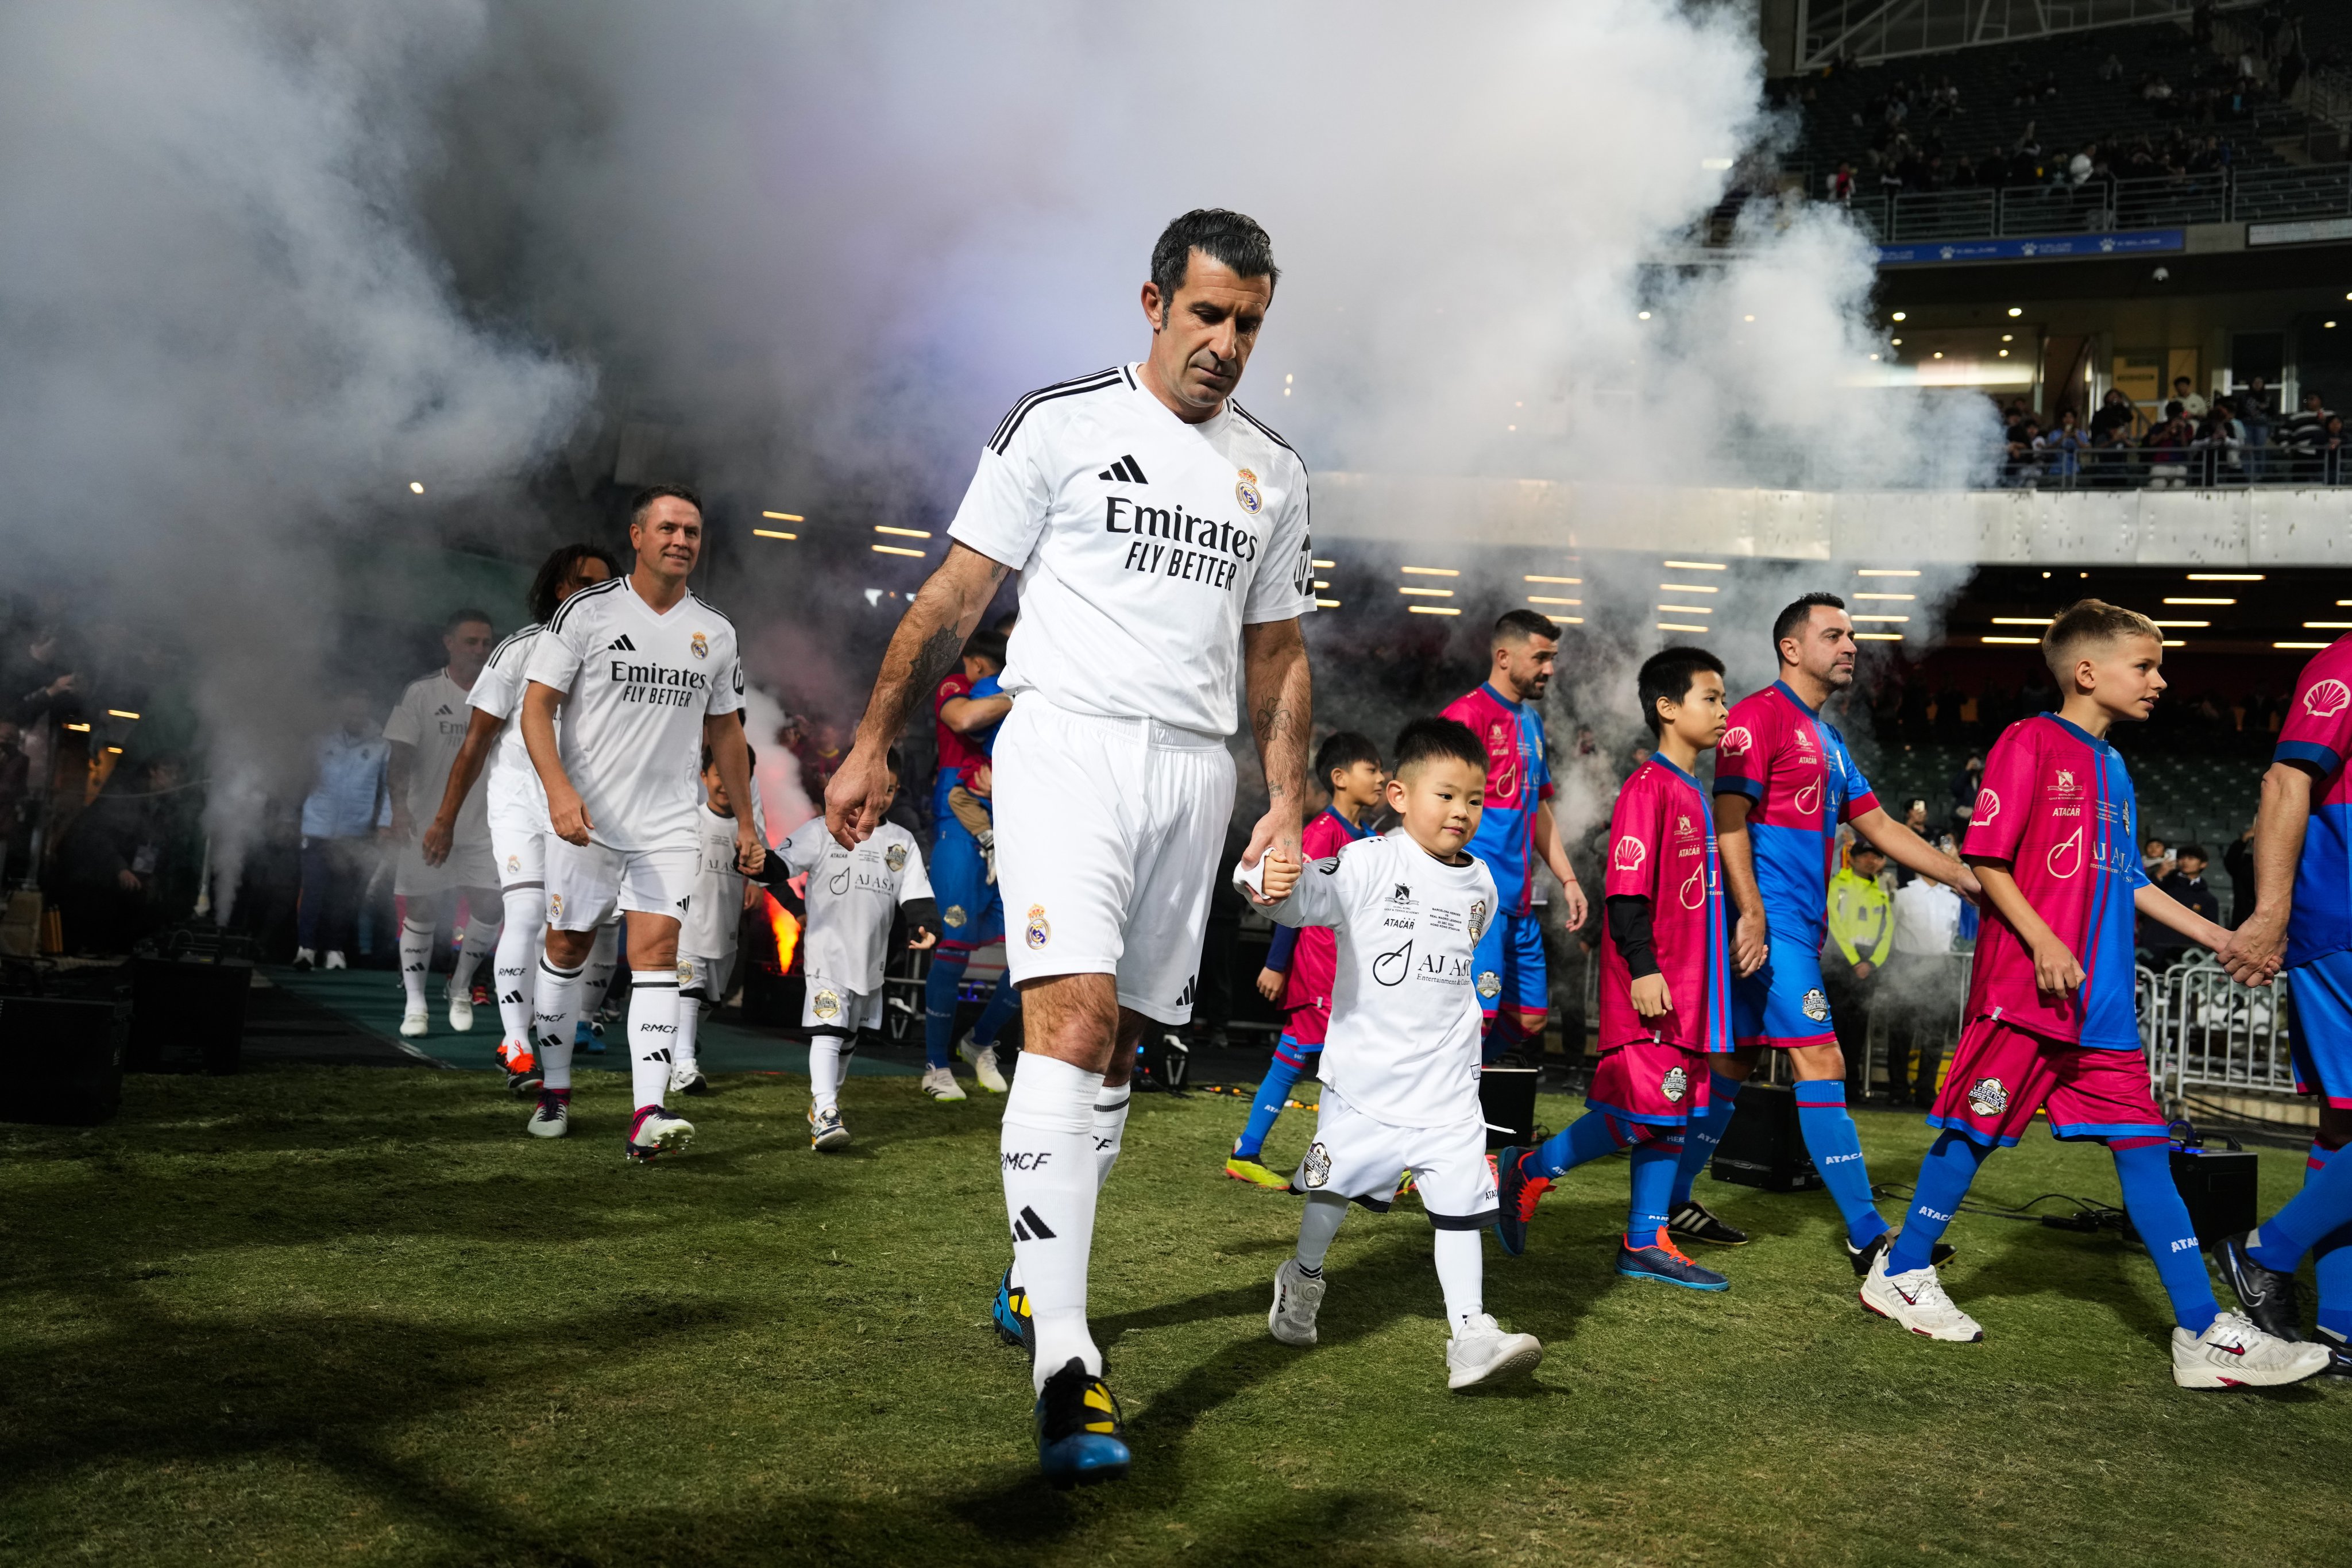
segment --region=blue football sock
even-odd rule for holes
[[[1885,1268],[1888,1275],[1906,1273],[1930,1266],[1935,1244],[1939,1241],[1992,1148],[1977,1144],[1960,1133],[1948,1131],[1941,1132],[1923,1162],[1915,1190],[1914,1202],[1886,1258]]]
[[[1626,1235],[1628,1244],[1637,1247],[1652,1245],[1667,1222],[1667,1203],[1683,1148],[1683,1140],[1670,1134],[1638,1143],[1631,1152],[1631,1188]]]
[[[1694,1182],[1713,1155],[1733,1115],[1741,1083],[1718,1072],[1710,1072],[1708,1110],[1687,1126],[1669,1205],[1670,1213],[1690,1200]]]
[[[2308,1170],[2303,1188],[2277,1214],[2262,1222],[2248,1250],[2254,1261],[2268,1268],[2290,1273],[2299,1266],[2304,1256],[2326,1237],[2352,1221],[2352,1161],[2331,1159],[2316,1171]]]
[[[1277,1045],[1267,1072],[1257,1089],[1248,1121],[1233,1152],[1236,1157],[1255,1159],[1262,1151],[1264,1142],[1286,1105],[1290,1090],[1304,1072],[1306,1058],[1286,1036]]]
[[[1578,1165],[1616,1152],[1631,1138],[1622,1138],[1607,1113],[1589,1110],[1583,1116],[1522,1158],[1522,1169],[1528,1173],[1556,1178]]]
[[[1019,993],[1007,973],[996,983],[983,1009],[971,1032],[972,1042],[977,1048],[994,1045],[1002,1029],[1019,1005]],[[928,1011],[927,1007],[927,1047],[928,1043]]]
[[[2192,1334],[2202,1334],[2220,1311],[2194,1227],[2171,1174],[2168,1142],[2130,1140],[2111,1145],[2127,1214],[2153,1259],[2179,1325]]]
[[[1846,1224],[1849,1244],[1861,1248],[1889,1228],[1872,1203],[1870,1184],[1856,1128],[1846,1107],[1846,1087],[1843,1079],[1800,1080],[1792,1086],[1799,1110],[1800,1129],[1809,1153]]]
[[[947,1068],[951,1061],[956,1018],[961,981],[969,963],[969,953],[934,951],[926,983],[925,1042],[927,1064],[932,1068]]]
[[[2352,1222],[2326,1235],[2313,1248],[2313,1262],[2318,1286],[2317,1324],[2339,1337],[2352,1340]],[[2339,1152],[2314,1142],[2306,1167],[2305,1185],[2315,1181]]]

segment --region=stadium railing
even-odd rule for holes
[[[2293,1097],[2296,1090],[2291,1041],[2291,1014],[2283,984],[2252,988],[2236,983],[2209,956],[2200,952],[2158,974],[2143,966],[2137,971],[2137,999],[2153,1092],[2168,1114],[2180,1114],[2194,1098],[2210,1103],[2215,1097]],[[2242,1105],[2233,1112],[2249,1120],[2281,1120],[2251,1113]]]
[[[2352,216],[2352,163],[2314,166],[2292,165],[2168,177],[2095,180],[2080,185],[2052,184],[1858,196],[1845,205],[1869,234],[1885,245],[1985,238],[2023,238],[2230,222],[2259,222]]]

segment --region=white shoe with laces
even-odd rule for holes
[[[850,1134],[836,1106],[812,1107],[808,1113],[813,1150],[826,1151],[846,1145],[850,1141]]]
[[[1274,1283],[1274,1294],[1267,1319],[1270,1332],[1279,1342],[1301,1348],[1313,1346],[1318,1342],[1317,1316],[1327,1285],[1320,1274],[1307,1275],[1295,1257],[1283,1260]]]
[[[954,1079],[951,1069],[947,1067],[931,1067],[925,1069],[920,1078],[920,1089],[928,1096],[937,1101],[962,1101],[969,1097]]]
[[[398,1031],[402,1037],[412,1038],[425,1037],[429,1031],[429,1014],[422,1005],[410,1007],[404,1014]]]
[[[2286,1341],[2266,1333],[2241,1313],[2221,1312],[2201,1335],[2191,1336],[2185,1328],[2176,1327],[2171,1335],[2172,1372],[2178,1386],[2204,1389],[2240,1386],[2273,1386],[2294,1383],[2326,1370],[2330,1359],[2328,1347],[2321,1343]]]
[[[448,1026],[454,1033],[469,1033],[473,1026],[474,1013],[469,993],[452,989],[446,993]]]
[[[993,1044],[984,1047],[976,1046],[971,1036],[968,1033],[957,1047],[957,1055],[973,1068],[975,1079],[981,1088],[990,1093],[1002,1094],[1007,1092],[1009,1086],[1000,1068],[997,1048]]]
[[[1482,1313],[1455,1331],[1447,1346],[1448,1388],[1457,1390],[1485,1383],[1531,1373],[1542,1360],[1543,1347],[1533,1335],[1504,1332],[1491,1314]]]
[[[1951,1342],[1978,1342],[1984,1338],[1980,1325],[1955,1306],[1942,1286],[1934,1266],[1890,1276],[1885,1268],[1890,1248],[1880,1248],[1858,1293],[1864,1308],[1927,1338]]]

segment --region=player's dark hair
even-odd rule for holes
[[[699,514],[705,510],[700,495],[690,488],[683,485],[664,483],[648,486],[637,491],[629,503],[628,515],[632,526],[639,521],[646,509],[659,499],[671,498],[682,500],[694,507]]]
[[[2191,843],[2179,846],[2173,850],[2173,858],[2177,861],[2193,858],[2202,862],[2210,863],[2210,858],[2204,848],[2199,845]]]
[[[1660,700],[1679,704],[1685,700],[1699,672],[1726,673],[1722,659],[1703,648],[1677,646],[1662,650],[1644,662],[1637,674],[1637,696],[1643,716],[1654,738],[1662,734],[1664,721],[1656,709]]]
[[[701,771],[708,773],[715,766],[715,751],[706,742],[701,748],[700,762]],[[756,751],[746,743],[747,772],[756,768],[757,761]]]
[[[2104,647],[2125,637],[2146,637],[2162,644],[2163,632],[2147,616],[2094,598],[2086,598],[2063,608],[2053,620],[2042,641],[2044,661],[2063,689],[2071,686],[2072,666],[2094,647]]]
[[[963,656],[986,658],[1002,669],[1006,662],[1007,638],[1003,634],[988,629],[981,629],[974,632],[965,644],[962,652]]]
[[[528,602],[533,622],[542,624],[551,620],[562,602],[558,593],[564,580],[576,574],[581,563],[592,558],[602,563],[610,576],[621,575],[619,562],[613,552],[595,544],[577,543],[562,546],[551,554],[537,571],[528,592]]]
[[[1440,717],[1425,717],[1410,721],[1400,732],[1394,744],[1395,775],[1406,777],[1429,762],[1450,759],[1460,761],[1479,771],[1483,778],[1488,758],[1475,731],[1459,721]]]
[[[1782,609],[1774,621],[1771,634],[1772,645],[1777,658],[1781,641],[1793,635],[1809,621],[1812,608],[1828,607],[1843,611],[1846,608],[1844,601],[1838,595],[1825,592],[1816,592],[1804,595]]]
[[[1188,275],[1190,254],[1197,249],[1244,279],[1265,277],[1271,288],[1278,284],[1280,273],[1272,258],[1270,238],[1261,226],[1244,215],[1224,209],[1204,208],[1191,210],[1168,224],[1152,248],[1150,279],[1158,287],[1162,300],[1163,324],[1173,299]]]
[[[1318,750],[1314,764],[1315,783],[1328,789],[1332,772],[1350,769],[1360,763],[1369,763],[1377,768],[1381,761],[1375,743],[1368,737],[1359,732],[1343,731],[1329,736]]]
[[[1537,637],[1558,640],[1561,630],[1559,625],[1542,614],[1524,609],[1513,609],[1499,616],[1494,625],[1492,641],[1494,645],[1522,644]]]
[[[488,612],[468,606],[454,610],[445,620],[442,632],[445,637],[461,626],[472,623],[478,623],[496,626]]]

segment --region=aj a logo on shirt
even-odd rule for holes
[[[1401,984],[1409,973],[1413,942],[1410,938],[1401,948],[1376,956],[1372,967],[1373,975],[1377,983],[1384,986],[1394,986]]]

